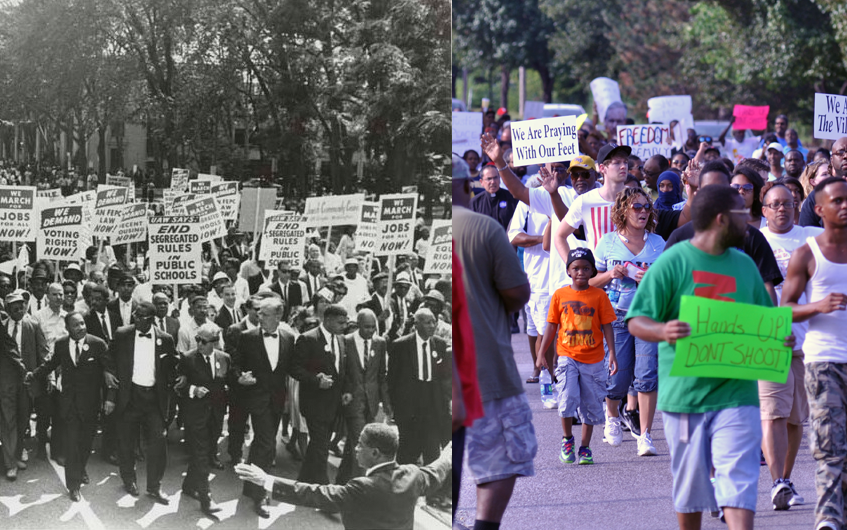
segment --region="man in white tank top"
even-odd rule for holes
[[[816,481],[817,501],[815,512],[817,529],[840,529],[844,524],[844,495],[841,487],[847,452],[847,434],[844,427],[847,422],[847,335],[843,334],[847,326],[847,227],[847,182],[840,178],[830,177],[814,187],[817,200],[815,211],[823,219],[825,229],[822,234],[806,239],[807,243],[795,250],[790,260],[782,294],[781,305],[792,307],[794,323],[808,320],[809,326],[804,345],[806,369],[805,384],[811,411],[811,451],[817,463]],[[797,302],[804,292],[807,301],[804,305]]]

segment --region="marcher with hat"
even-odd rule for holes
[[[36,312],[47,306],[47,302],[46,293],[47,285],[50,279],[46,271],[41,268],[35,268],[30,278],[29,289],[29,302],[27,312],[31,315],[35,315]]]
[[[230,279],[224,271],[218,271],[213,275],[211,284],[213,289],[207,294],[209,305],[217,311],[219,311],[224,302],[222,297],[223,287],[231,283]]]
[[[366,279],[360,274],[360,268],[359,261],[354,257],[348,257],[344,264],[345,273],[343,277],[343,281],[347,289],[347,294],[338,302],[345,307],[350,315],[356,314],[356,308],[362,302],[367,300],[369,294],[368,283]]]
[[[413,326],[413,321],[411,314],[407,297],[412,284],[411,279],[408,273],[404,271],[397,274],[394,279],[393,284],[393,292],[390,302],[390,308],[391,312],[395,317],[392,326],[389,330],[387,339],[390,342],[395,339],[408,334]]]
[[[767,147],[765,151],[765,156],[770,168],[767,181],[773,181],[783,177],[783,172],[782,161],[784,157],[783,146],[778,142],[771,142]]]
[[[381,337],[385,337],[393,322],[389,300],[387,298],[387,286],[388,274],[385,272],[378,272],[372,276],[373,292],[368,301],[358,305],[356,309],[366,308],[370,309],[376,315],[378,324],[377,335]]]

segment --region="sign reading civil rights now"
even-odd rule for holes
[[[695,296],[682,296],[679,319],[691,325],[691,335],[676,342],[676,352],[670,375],[771,381],[785,384],[791,365],[792,349],[784,345],[785,338],[791,334],[792,311],[789,307],[769,308],[755,305],[714,300]]]
[[[816,92],[815,97],[814,120],[814,138],[823,139],[831,139],[836,140],[847,134],[847,96],[817,93]]]
[[[343,225],[356,225],[359,221],[360,210],[365,194],[352,194],[350,195],[338,195],[318,197],[310,197],[306,199],[304,217],[307,228]]]
[[[511,127],[513,155],[513,162],[515,166],[523,166],[548,162],[570,160],[579,155],[577,133],[576,116],[562,116],[550,118],[512,122]]]
[[[434,220],[431,231],[423,274],[437,274],[450,273],[452,269],[452,220]]]
[[[36,188],[29,186],[0,186],[0,240],[24,242],[35,240],[38,224],[35,206]]]
[[[669,125],[661,124],[651,124],[647,125],[617,126],[617,133],[618,144],[632,147],[632,154],[637,156],[643,160],[645,160],[655,155],[661,155],[667,158],[671,158],[671,152],[674,146],[670,136],[670,129]]]
[[[201,256],[202,244],[200,240],[199,216],[160,216],[149,218],[149,250],[148,254],[151,275],[150,283],[154,285],[169,284],[195,284],[201,282],[202,262]]]

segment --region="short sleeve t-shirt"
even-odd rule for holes
[[[529,188],[530,212],[548,216],[551,221],[551,233],[555,234],[559,226],[560,222],[553,209],[552,200],[549,193],[542,188]],[[549,256],[548,292],[551,297],[557,289],[572,283],[566,272],[566,264],[554,247],[550,249]],[[564,204],[570,209],[578,194],[571,187],[560,186],[558,190]],[[568,239],[568,244],[571,249],[585,247],[587,242],[576,239],[572,234]]]
[[[726,156],[736,164],[745,158],[751,158],[753,152],[758,148],[760,141],[760,137],[746,137],[742,142],[738,142],[733,138],[731,137],[725,140],[724,149]]]
[[[634,255],[626,246],[617,232],[610,232],[602,237],[595,251],[595,260],[598,271],[603,272],[607,271],[618,265],[629,263],[644,269],[649,268],[663,252],[665,242],[658,234],[649,233],[643,248],[638,255]],[[626,312],[629,308],[635,295],[637,284],[635,280],[626,276],[621,279],[613,279],[606,285],[605,290],[614,309],[619,312]]]
[[[548,297],[548,284],[550,253],[544,250],[542,243],[529,247],[523,248],[523,259],[524,269],[529,279],[532,294],[541,293]],[[508,236],[510,241],[523,232],[531,236],[543,235],[545,228],[549,221],[547,216],[537,213],[529,213],[529,207],[524,203],[519,201],[508,229]]]
[[[626,320],[642,316],[663,323],[679,318],[681,295],[692,295],[719,300],[752,304],[771,307],[772,303],[757,269],[751,258],[736,249],[729,249],[720,256],[714,256],[698,249],[686,240],[665,251],[645,274],[627,314]],[[658,410],[675,413],[701,413],[749,405],[758,406],[758,386],[756,381],[716,378],[671,376],[670,372],[676,351],[674,346],[661,341],[658,352]]]
[[[615,228],[611,218],[612,209],[614,202],[606,201],[600,194],[600,189],[594,189],[577,197],[574,201],[564,219],[570,227],[577,228],[584,225],[587,244],[589,249],[594,250],[599,242],[603,235],[614,230]]]
[[[603,290],[589,286],[586,290],[576,291],[570,285],[557,290],[552,297],[547,321],[559,326],[556,351],[558,355],[570,357],[579,362],[590,364],[601,362],[605,357],[604,338],[601,326],[616,321],[616,316],[607,296]]]

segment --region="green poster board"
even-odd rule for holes
[[[791,348],[784,346],[785,337],[791,334],[791,309],[787,307],[771,308],[748,304],[728,302],[693,296],[682,296],[679,319],[690,324],[692,335],[676,342],[676,352],[670,375],[771,381],[785,384],[790,369],[792,353]]]

